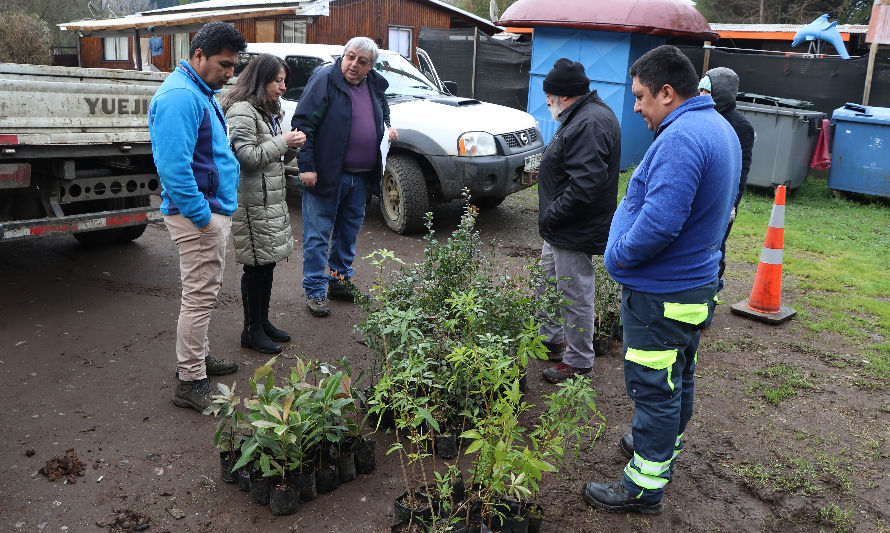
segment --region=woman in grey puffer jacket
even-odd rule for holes
[[[233,150],[241,166],[237,209],[232,218],[232,231],[237,262],[244,265],[241,286],[244,315],[244,326],[241,336],[241,346],[271,355],[282,351],[277,343],[290,341],[290,334],[271,325],[268,316],[274,268],[277,262],[285,259],[294,251],[294,239],[287,206],[284,168],[285,163],[295,158],[299,148],[305,141],[305,134],[298,131],[282,131],[279,98],[286,87],[287,68],[280,58],[263,53],[251,61],[240,75],[236,84],[224,98],[222,103],[229,129],[229,135]]]

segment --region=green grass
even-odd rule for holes
[[[794,287],[794,298],[790,300],[784,290],[782,304],[798,309],[799,314],[793,321],[814,332],[832,332],[843,336],[859,359],[864,360],[864,374],[870,378],[890,383],[890,277],[887,273],[890,254],[890,202],[878,199],[839,200],[833,197],[825,179],[809,177],[792,198],[789,194],[786,202],[783,285]],[[757,266],[773,205],[773,190],[750,188],[743,198],[727,247],[729,274],[733,276],[732,263],[745,262]],[[622,173],[618,198],[623,196],[632,170]],[[753,285],[754,272],[745,275]]]
[[[751,389],[760,391],[765,399],[770,403],[777,405],[782,401],[796,395],[799,390],[812,388],[810,381],[794,367],[782,364],[776,364],[756,372],[767,381],[757,381],[752,385]]]
[[[786,203],[783,282],[796,284],[796,301],[782,301],[801,312],[797,320],[813,331],[828,331],[842,335],[861,351],[859,355],[868,361],[865,367],[868,376],[890,382],[890,278],[887,274],[887,261],[890,256],[890,209],[886,202],[865,200],[847,201],[833,198],[825,180],[810,177]],[[775,196],[769,191],[751,189],[744,196],[728,245],[728,260],[757,264]]]

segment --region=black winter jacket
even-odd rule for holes
[[[741,112],[736,109],[734,101],[732,105],[722,110],[717,110],[730,124],[735,131],[739,140],[742,151],[742,164],[738,192],[733,205],[737,208],[744,193],[752,158],[752,151],[755,138],[755,133],[753,128],[750,123]]]
[[[310,193],[329,198],[337,195],[339,180],[346,154],[352,119],[352,104],[341,68],[342,58],[338,58],[334,64],[323,67],[313,73],[299,101],[291,122],[292,127],[306,133],[306,140],[298,155],[298,165],[300,172],[317,172],[317,182],[315,187],[304,189]],[[389,108],[385,93],[389,84],[385,78],[372,69],[361,83],[368,83],[377,127],[377,143],[381,143],[385,130],[384,124],[389,127],[390,121]],[[382,175],[382,160],[378,149],[378,161],[367,184],[374,194],[379,191],[379,182]]]
[[[554,246],[579,251],[592,255],[601,255],[605,250],[612,217],[616,209],[621,139],[620,126],[614,113],[594,90],[580,98],[562,113],[563,121],[546,148],[539,169],[539,233],[544,240]]]

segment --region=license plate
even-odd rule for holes
[[[524,163],[524,172],[531,172],[535,171],[539,168],[542,156],[542,153],[536,153],[538,154],[533,154],[526,157]]]

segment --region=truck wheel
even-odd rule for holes
[[[120,244],[132,241],[141,236],[146,229],[147,224],[136,225],[102,230],[83,232],[78,232],[73,234],[74,238],[81,244],[87,246],[100,246],[114,244]],[[151,204],[148,196],[137,196],[121,199],[115,199],[107,201],[106,210],[113,210],[125,208],[140,207],[145,207]]]
[[[429,207],[429,200],[423,172],[417,162],[409,156],[395,155],[388,158],[385,171],[382,180],[380,198],[380,209],[383,217],[390,229],[400,234],[408,234],[420,231],[423,227],[424,216]]]
[[[497,197],[487,197],[475,199],[471,201],[471,203],[481,209],[490,209],[495,208],[502,204],[506,198],[506,196],[499,196]]]

